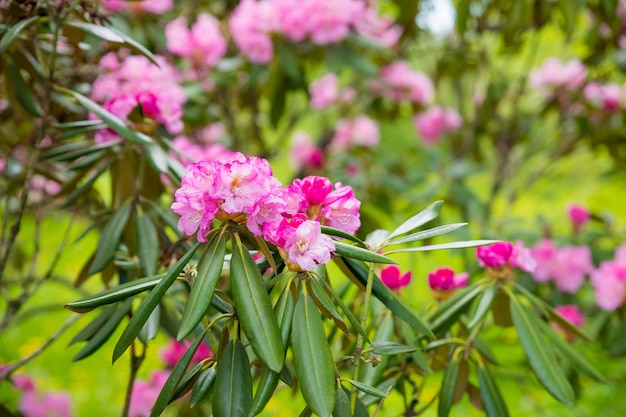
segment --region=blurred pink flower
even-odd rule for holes
[[[604,84],[600,84],[596,82],[591,82],[584,88],[583,93],[586,99],[594,106],[600,109],[612,112],[616,112],[623,108],[626,101],[626,88],[614,83]]]
[[[290,163],[292,168],[297,171],[305,167],[320,168],[323,163],[323,151],[315,145],[308,134],[302,131],[297,131],[293,134],[290,151]]]
[[[491,269],[501,269],[505,267],[517,267],[528,272],[532,272],[536,267],[536,263],[529,249],[524,247],[520,241],[515,245],[509,242],[498,242],[493,244],[485,246],[481,246],[477,248],[476,253],[480,266]]]
[[[310,84],[308,89],[310,94],[311,107],[314,109],[322,109],[336,102],[339,97],[339,79],[335,74],[329,73],[315,80]]]
[[[396,265],[390,265],[385,267],[381,271],[380,278],[383,283],[392,290],[397,291],[405,287],[410,283],[412,276],[411,270],[406,272],[407,273],[401,274],[400,268]]]
[[[428,282],[429,286],[432,291],[445,291],[443,292],[452,291],[467,286],[469,275],[467,272],[456,274],[454,272],[451,268],[446,267],[442,267],[428,274]]]
[[[310,37],[313,43],[322,45],[337,42],[343,39],[349,34],[350,26],[360,19],[364,10],[363,3],[357,0],[304,0],[308,5],[308,25]]]
[[[542,67],[533,70],[530,74],[530,85],[535,88],[546,92],[550,92],[554,89],[559,88],[563,88],[567,90],[575,90],[581,87],[585,81],[587,74],[587,69],[581,61],[577,60],[571,60],[565,63],[556,58],[549,58],[544,61]]]
[[[167,347],[160,349],[159,354],[161,358],[166,364],[167,367],[171,369],[176,365],[191,345],[191,343],[186,341],[181,343],[171,338],[169,345]],[[205,359],[213,356],[213,352],[207,344],[202,342],[192,357],[192,363],[196,364]]]
[[[626,263],[622,257],[615,259],[602,262],[597,269],[593,270],[590,275],[590,279],[595,291],[596,300],[600,308],[607,311],[614,311],[623,304],[626,293]],[[621,248],[617,252],[618,255],[622,255]]]
[[[227,43],[220,30],[220,23],[215,17],[208,13],[200,13],[197,18],[196,22],[188,29],[186,18],[180,17],[168,23],[165,28],[165,32],[168,50],[174,54],[189,59],[193,66],[197,68],[210,68],[216,65],[219,60],[223,57],[227,49]]]
[[[170,371],[155,371],[150,376],[149,381],[139,380],[135,380],[133,387],[130,400],[129,413],[129,417],[149,417],[152,409],[160,392],[169,376]]]
[[[73,416],[72,408],[70,398],[68,392],[48,392],[41,395],[32,390],[24,392],[20,399],[18,407],[20,412],[25,417],[69,417]]]
[[[160,14],[168,11],[173,8],[173,0],[102,0],[102,6],[110,11],[115,12],[125,9],[134,13],[148,12],[156,14]]]
[[[229,23],[230,31],[235,42],[241,51],[252,63],[265,64],[271,61],[273,57],[273,45],[270,36],[272,32],[278,32],[280,23],[275,5],[270,1],[243,0],[235,9],[231,15]]]
[[[589,211],[587,207],[578,204],[574,204],[569,206],[568,211],[568,215],[573,226],[574,232],[578,233],[584,224],[588,222],[591,216]]]
[[[579,307],[575,305],[570,304],[568,305],[555,306],[555,311],[564,318],[568,321],[575,326],[580,327],[584,325],[585,321],[585,317]]]
[[[455,109],[439,107],[432,107],[423,113],[417,114],[414,118],[414,124],[425,143],[432,145],[438,143],[443,134],[453,131],[461,127],[463,122],[461,117]]]
[[[339,151],[348,150],[358,146],[372,148],[379,144],[380,138],[380,130],[377,122],[365,115],[361,115],[351,120],[347,119],[340,119],[337,123],[335,133],[332,139],[330,147],[335,151]]]
[[[396,61],[385,67],[381,68],[379,78],[373,80],[370,84],[370,88],[375,92],[383,96],[396,101],[410,101],[425,106],[431,102],[435,94],[434,86],[429,78],[421,72],[413,70],[408,62],[404,61]]]
[[[592,262],[590,249],[586,246],[569,246],[558,249],[551,240],[543,240],[531,248],[532,256],[536,263],[536,267],[532,274],[533,278],[538,282],[544,283],[553,280],[558,290],[563,292],[574,293],[583,285],[585,276],[591,272],[594,267]]]
[[[371,7],[367,7],[364,11],[361,18],[357,20],[354,24],[356,31],[362,36],[386,47],[391,47],[395,45],[402,34],[403,31],[402,26],[393,24],[393,20],[391,18],[379,16],[377,11]]]

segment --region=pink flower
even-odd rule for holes
[[[556,58],[547,58],[544,62],[542,67],[532,71],[530,75],[530,85],[537,89],[545,91],[550,91],[557,88],[563,88],[570,91],[580,88],[585,81],[587,74],[587,70],[582,62],[578,60],[571,60],[565,63]]]
[[[590,213],[588,209],[581,205],[572,204],[568,209],[568,215],[573,226],[574,232],[577,234],[580,230],[584,224],[588,222],[590,218]]]
[[[364,12],[361,19],[357,20],[354,24],[356,30],[360,35],[384,46],[391,47],[395,45],[402,34],[403,30],[401,26],[397,25],[393,25],[393,19],[385,17],[380,17],[375,9],[371,7],[367,7]]]
[[[614,311],[623,304],[626,293],[626,263],[622,258],[602,262],[598,268],[591,272],[590,279],[595,291],[596,300],[600,308],[607,311]]]
[[[170,371],[158,371],[151,373],[149,381],[139,380],[135,381],[131,395],[129,411],[129,417],[149,417],[151,410],[155,403],[161,390],[163,387],[169,375]]]
[[[271,61],[273,57],[273,45],[270,37],[270,33],[278,31],[280,23],[278,17],[276,9],[271,1],[243,0],[235,9],[230,18],[229,25],[231,33],[235,42],[244,55],[252,62],[260,64],[265,64]]]
[[[478,247],[476,253],[480,266],[491,269],[501,269],[505,267],[517,267],[531,273],[536,267],[536,263],[532,256],[530,250],[526,248],[519,241],[516,246],[509,242],[498,242],[490,245]]]
[[[339,79],[335,74],[329,73],[311,83],[308,89],[311,97],[311,107],[314,109],[322,109],[332,104],[338,100],[339,96]]]
[[[446,267],[442,267],[428,274],[428,283],[431,290],[436,291],[445,291],[443,292],[452,291],[467,286],[469,274],[466,272],[455,274],[451,268]]]
[[[372,148],[379,144],[380,138],[380,133],[378,123],[365,115],[361,115],[352,120],[341,119],[337,122],[337,126],[331,144],[331,148],[336,151],[343,150],[348,150],[358,146]]]
[[[532,255],[536,262],[536,267],[533,273],[533,277],[537,282],[544,283],[554,278],[554,262],[557,258],[557,249],[552,240],[547,239],[539,242],[531,249]]]
[[[175,367],[187,350],[191,345],[191,343],[186,341],[181,343],[171,338],[169,345],[158,352],[162,360],[166,363],[167,367],[171,369]],[[213,353],[209,346],[206,343],[202,342],[192,358],[192,363],[196,364],[204,359],[212,357]]]
[[[575,305],[570,304],[568,305],[555,306],[555,311],[569,322],[575,326],[580,327],[584,325],[585,321],[585,317],[580,309]]]
[[[410,283],[412,276],[411,271],[408,271],[402,275],[400,268],[396,265],[390,265],[385,267],[381,270],[380,279],[386,286],[395,291],[398,291],[406,286]]]
[[[308,4],[308,26],[311,39],[313,43],[324,45],[340,41],[348,35],[350,30],[350,26],[360,19],[364,9],[362,2],[355,0],[305,0]]]
[[[414,118],[414,124],[417,130],[425,142],[430,145],[436,144],[440,139],[442,135],[460,128],[463,122],[460,115],[452,108],[433,107],[423,113],[417,114]]]
[[[207,161],[216,161],[228,159],[232,152],[222,145],[217,143],[213,144],[200,145],[193,142],[186,136],[178,136],[170,143],[180,152],[180,156],[172,151],[171,153],[175,158],[179,159],[184,166],[200,160]]]
[[[297,171],[306,167],[319,168],[323,165],[323,151],[315,145],[307,133],[300,131],[295,131],[292,140],[290,154],[290,163],[293,169]]]
[[[35,385],[33,379],[26,375],[20,374],[12,376],[12,380],[14,385],[16,389],[26,392],[29,391],[35,391]]]
[[[622,107],[626,99],[626,92],[624,88],[618,85],[613,83],[601,85],[595,82],[591,82],[584,88],[583,93],[586,99],[593,105],[598,108],[611,112],[619,111]]]
[[[434,94],[434,87],[431,81],[425,74],[413,70],[408,62],[404,61],[396,61],[391,64],[380,69],[380,77],[371,83],[372,90],[383,96],[396,101],[410,101],[424,106],[428,104],[432,101]]]
[[[167,48],[172,53],[190,60],[194,67],[199,68],[210,68],[216,65],[226,52],[227,46],[226,41],[220,31],[220,23],[215,17],[208,13],[200,13],[196,21],[192,26],[190,30],[187,26],[186,18],[180,17],[169,23],[165,28],[165,33],[167,41]]]
[[[35,391],[26,391],[20,399],[18,407],[21,414],[25,417],[71,417],[73,414],[69,395],[65,392],[48,392],[42,395],[38,395]]]
[[[353,190],[350,186],[344,186],[339,182],[335,184],[335,190],[328,194],[324,200],[321,213],[323,224],[344,231],[353,235],[360,227],[360,216],[359,211],[361,202],[356,199]]]
[[[126,9],[134,13],[139,14],[144,11],[156,14],[161,14],[173,9],[173,1],[171,0],[117,0],[102,0],[102,6],[110,11],[115,12]]]
[[[575,293],[582,286],[585,276],[593,270],[593,266],[592,262],[590,249],[586,246],[570,246],[557,249],[551,240],[545,240],[540,242],[531,249],[532,255],[536,263],[536,267],[532,274],[534,279],[538,282],[547,282],[553,279],[559,291],[570,293]]]

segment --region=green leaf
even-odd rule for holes
[[[114,254],[117,249],[129,218],[132,206],[131,202],[127,201],[114,212],[101,234],[96,251],[94,260],[89,270],[89,276],[102,270],[109,262],[113,258]]]
[[[472,240],[468,241],[460,241],[438,244],[415,247],[394,250],[386,252],[386,255],[397,253],[412,252],[431,251],[435,250],[452,249],[458,249],[469,248],[486,245],[492,244],[498,242],[497,240]]]
[[[251,410],[249,415],[250,417],[255,416],[262,412],[265,407],[272,396],[278,384],[280,378],[280,374],[271,370],[268,368],[263,368],[252,403]]]
[[[81,104],[84,108],[98,116],[108,127],[112,129],[120,135],[132,142],[142,144],[152,143],[152,139],[146,135],[131,128],[119,118],[85,96],[77,92],[61,87],[55,86],[55,90],[71,96]]]
[[[65,26],[69,26],[80,30],[108,42],[120,44],[146,57],[153,63],[158,66],[160,66],[154,55],[146,48],[138,42],[122,32],[112,27],[106,27],[89,23],[72,20],[69,20],[64,23]]]
[[[189,366],[196,351],[202,342],[206,333],[206,329],[189,348],[175,366],[171,372],[159,394],[153,407],[150,414],[150,417],[156,417],[161,415],[173,397],[186,371]]]
[[[356,237],[350,234],[338,229],[327,226],[321,226],[321,230],[324,234],[337,237],[341,237],[345,239],[350,240],[361,245],[366,246],[366,245],[363,241]]]
[[[280,372],[283,366],[285,354],[282,347],[280,331],[270,303],[269,297],[261,275],[250,253],[243,245],[238,235],[235,235],[236,241],[230,267],[231,275],[231,288],[236,310],[243,329],[254,351],[265,364],[275,372]]]
[[[334,242],[336,248],[335,253],[354,259],[370,262],[384,264],[397,264],[397,262],[387,257],[370,250],[350,245],[340,242]]]
[[[7,88],[11,88],[15,96],[24,110],[28,112],[32,116],[39,117],[43,117],[43,111],[30,86],[23,77],[18,67],[14,64],[12,60],[7,60],[6,64],[6,68],[8,76]]]
[[[132,300],[128,299],[121,306],[117,306],[106,322],[102,326],[89,340],[89,341],[72,359],[73,362],[86,358],[95,352],[108,340],[119,324],[129,311],[132,305]]]
[[[467,223],[456,223],[452,224],[440,226],[412,234],[396,239],[389,243],[389,245],[394,244],[392,245],[400,244],[409,243],[421,240],[429,239],[435,237],[446,234],[458,229],[467,225]]]
[[[541,323],[544,325],[544,331],[546,332],[555,348],[566,358],[570,361],[572,365],[582,373],[591,378],[601,383],[608,384],[607,379],[573,347],[564,340],[552,327],[545,323]]]
[[[393,231],[389,235],[384,242],[392,242],[397,237],[411,232],[426,223],[436,218],[439,214],[443,201],[436,201],[420,212],[410,218],[404,222]]]
[[[544,336],[541,332],[541,322],[532,311],[529,311],[527,307],[521,304],[519,299],[512,299],[510,305],[512,318],[521,343],[532,369],[539,381],[554,398],[567,405],[572,405],[575,399],[573,390],[566,377],[562,372],[559,366],[551,346],[547,342]]]
[[[349,398],[344,390],[341,386],[337,386],[335,393],[335,405],[332,413],[333,417],[352,417],[352,411],[351,411]]]
[[[160,325],[160,309],[159,305],[157,305],[142,328],[138,336],[143,343],[146,344],[151,340],[155,339],[157,335]]]
[[[508,417],[509,415],[508,409],[500,391],[495,381],[486,366],[478,366],[478,371],[477,369],[481,398],[482,398],[486,413],[488,417]]]
[[[495,285],[491,285],[486,288],[481,296],[477,306],[474,314],[471,320],[467,325],[468,329],[473,329],[485,316],[489,310],[494,299],[497,290]]]
[[[430,315],[429,320],[432,329],[435,334],[439,334],[445,331],[459,318],[462,313],[466,311],[470,304],[476,297],[480,295],[483,290],[482,285],[474,284],[458,291],[450,298],[444,302]]]
[[[438,417],[446,417],[449,415],[450,409],[453,403],[459,377],[460,365],[460,355],[457,355],[458,349],[448,363],[444,375],[439,395],[438,406]]]
[[[142,292],[154,288],[166,275],[160,274],[158,275],[150,276],[125,283],[113,288],[104,291],[98,294],[73,302],[67,303],[64,307],[69,310],[79,313],[87,312],[101,306],[117,302],[138,294]]]
[[[117,305],[113,306],[109,306],[103,309],[103,311],[77,334],[72,339],[68,344],[68,346],[81,341],[85,341],[91,339],[98,331],[108,320],[115,311],[117,310],[118,306]]]
[[[217,373],[213,397],[213,412],[215,417],[248,417],[251,409],[252,393],[252,381],[250,372],[249,361],[241,342],[237,339],[229,342],[219,359],[217,369]]]
[[[436,338],[431,330],[415,313],[408,305],[391,290],[375,275],[371,293],[401,319],[415,329],[423,333],[430,338]],[[350,259],[344,258],[334,258],[337,265],[345,272],[357,280],[364,289],[368,278],[368,268],[364,263]]]
[[[376,341],[371,344],[373,351],[375,354],[391,355],[415,352],[417,350],[416,348],[398,343],[389,341]]]
[[[202,371],[206,364],[201,362],[197,364],[190,370],[183,375],[168,403],[169,404],[180,398],[188,393],[192,388],[195,384],[199,377]]]
[[[296,304],[293,321],[292,347],[296,374],[300,383],[300,389],[307,405],[313,412],[322,417],[330,417],[335,401],[335,378],[334,365],[327,341],[321,317],[311,297],[303,287],[303,291],[299,296]]]
[[[360,382],[348,379],[348,380],[353,386],[355,388],[360,391],[372,396],[379,398],[386,398],[387,394],[384,392],[376,388]]]
[[[154,169],[156,171],[160,173],[165,173],[168,169],[168,155],[158,144],[154,143],[150,143],[143,146],[144,154],[149,163]]]
[[[137,241],[140,269],[145,276],[152,275],[156,272],[156,270],[159,258],[159,241],[156,228],[149,216],[143,213],[137,212],[135,218],[137,234]]]
[[[199,243],[195,243],[189,250],[174,266],[160,282],[155,287],[143,301],[129,322],[119,339],[114,349],[113,356],[114,363],[125,351],[135,339],[152,312],[161,300],[169,288],[178,277],[180,273],[199,247]]]
[[[22,30],[41,18],[38,14],[27,19],[21,21],[10,27],[6,32],[0,41],[0,54],[4,54],[9,46]]]
[[[320,280],[320,281],[330,293],[333,298],[337,304],[341,309],[348,320],[356,331],[358,333],[362,336],[367,343],[369,343],[369,337],[361,325],[360,322],[352,312],[345,304],[339,295],[338,296],[325,280]]]
[[[214,385],[217,373],[215,368],[211,367],[206,369],[201,372],[197,380],[192,389],[190,401],[190,406],[194,407],[203,403],[208,400],[209,397],[213,390]]]
[[[349,334],[349,332],[343,320],[343,318],[337,309],[330,296],[326,292],[323,287],[316,278],[307,279],[308,288],[311,292],[313,297],[317,302],[321,309],[326,311],[322,311],[322,313],[334,321],[341,329],[344,333]]]
[[[221,273],[223,268],[227,239],[224,228],[218,235],[215,235],[205,247],[200,255],[200,259],[198,263],[198,273],[190,292],[188,300],[185,306],[178,333],[176,338],[180,341],[193,331],[207,311]]]

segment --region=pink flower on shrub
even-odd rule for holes
[[[509,242],[498,242],[493,244],[485,246],[481,246],[477,248],[476,253],[480,266],[495,270],[502,269],[506,267],[517,267],[527,272],[531,272],[536,268],[536,263],[529,249],[525,248],[520,241],[516,246]]]
[[[387,17],[380,17],[375,9],[371,7],[367,7],[360,18],[354,24],[356,31],[362,36],[386,47],[391,47],[395,45],[402,34],[403,30],[400,25],[394,25],[392,19]]]
[[[593,270],[590,275],[590,279],[595,291],[596,300],[600,308],[607,311],[614,311],[623,304],[626,293],[626,259],[623,258],[623,244],[616,252],[616,257],[612,260],[602,262],[597,269]]]
[[[337,123],[336,129],[330,145],[333,150],[348,150],[355,147],[360,146],[371,148],[375,147],[380,142],[380,130],[377,122],[365,115],[361,115],[351,120],[345,119],[340,119]]]
[[[21,414],[25,417],[69,417],[73,416],[72,408],[69,394],[65,392],[48,392],[41,395],[32,390],[24,392],[20,399],[18,407]]]
[[[585,323],[585,317],[581,310],[575,305],[570,304],[568,305],[555,306],[555,311],[566,320],[576,327],[582,327]],[[573,340],[575,336],[570,332],[566,330],[557,323],[552,321],[552,326],[558,331],[562,333],[569,341]]]
[[[312,42],[318,44],[323,45],[333,43],[342,40],[349,34],[350,26],[360,19],[364,9],[362,2],[355,0],[303,0],[307,4],[309,36]]]
[[[270,36],[272,32],[277,32],[280,24],[275,6],[271,1],[243,0],[235,9],[232,14],[229,21],[229,25],[231,33],[235,42],[241,51],[252,63],[265,64],[271,61],[273,57],[273,44]]]
[[[428,274],[428,283],[431,290],[436,291],[452,291],[467,286],[469,275],[467,272],[456,274],[454,272],[451,268],[446,267],[442,267]]]
[[[575,233],[578,233],[584,224],[586,224],[590,219],[590,214],[589,209],[581,205],[574,204],[568,207],[568,215],[573,226]]]
[[[405,287],[410,283],[412,276],[411,271],[407,271],[406,273],[402,274],[400,268],[396,265],[390,265],[385,267],[381,271],[380,278],[383,283],[392,290],[397,291]]]
[[[290,153],[290,163],[292,168],[296,171],[306,167],[319,168],[323,165],[323,151],[315,145],[308,134],[302,131],[296,131],[292,138]]]
[[[169,376],[170,371],[156,371],[151,373],[149,381],[139,380],[135,380],[133,387],[130,400],[129,413],[129,417],[149,417],[152,409],[157,399],[160,392]]]
[[[135,13],[148,12],[156,14],[160,14],[168,11],[173,8],[173,0],[102,0],[102,6],[110,11],[116,12],[125,9]]]
[[[604,84],[600,84],[596,82],[591,82],[584,88],[583,93],[586,99],[594,106],[600,109],[612,112],[616,112],[623,108],[626,101],[626,90],[624,87],[614,83]]]
[[[174,152],[170,152],[185,166],[200,160],[209,161],[224,160],[229,158],[232,152],[221,144],[213,143],[215,144],[200,145],[193,142],[186,136],[178,136],[170,143],[180,152],[180,156]]]
[[[183,344],[173,339],[169,341],[169,345],[159,351],[160,358],[166,363],[167,368],[174,368],[191,345],[191,343],[186,341]],[[206,343],[202,342],[192,357],[192,363],[196,364],[204,359],[212,357],[213,353],[209,346]]]
[[[396,101],[410,101],[424,106],[430,103],[433,99],[435,90],[431,81],[426,75],[421,72],[413,70],[408,62],[404,61],[396,61],[385,67],[381,68],[379,77],[371,82],[370,86],[373,91],[383,96]]]
[[[310,84],[308,89],[311,97],[310,101],[312,109],[322,109],[336,102],[339,97],[339,79],[335,74],[329,73],[318,79],[317,79]]]
[[[456,110],[450,108],[436,107],[432,107],[425,112],[414,116],[414,125],[424,141],[428,144],[432,145],[437,143],[443,134],[453,131],[461,127],[463,122],[461,117]]]
[[[537,244],[531,249],[532,255],[536,263],[536,267],[532,273],[533,278],[538,282],[546,282],[553,280],[558,290],[563,292],[574,293],[582,286],[585,276],[593,270],[593,266],[590,249],[586,246],[570,246],[557,249],[552,240],[543,240]]]
[[[168,50],[174,54],[189,59],[195,68],[209,68],[215,66],[219,60],[223,57],[227,49],[227,44],[220,30],[220,23],[215,17],[208,13],[200,13],[197,18],[196,22],[188,29],[186,18],[180,17],[166,25],[165,30]]]
[[[542,67],[533,70],[530,75],[530,85],[535,88],[545,91],[552,91],[553,89],[562,88],[568,90],[575,90],[581,87],[585,81],[587,74],[587,69],[581,61],[577,60],[571,60],[565,63],[556,58],[547,58],[544,62]]]

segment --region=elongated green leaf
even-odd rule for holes
[[[380,362],[377,366],[373,366],[371,363],[361,367],[361,373],[359,376],[359,381],[372,386],[380,382],[383,372],[387,369],[390,358],[384,355],[380,358]],[[391,311],[386,311],[380,321],[375,324],[376,331],[372,345],[376,343],[380,343],[392,338],[394,327],[394,319]]]
[[[67,303],[64,307],[69,310],[80,313],[87,312],[101,306],[117,302],[138,294],[144,291],[154,288],[165,276],[165,274],[160,274],[135,280],[104,291],[98,294],[73,302]]]
[[[201,372],[197,380],[192,389],[190,401],[190,406],[194,407],[203,403],[208,400],[209,397],[213,390],[214,385],[217,373],[215,368],[211,367],[206,369]]]
[[[412,327],[421,332],[430,338],[435,338],[433,333],[429,327],[420,319],[410,307],[382,282],[376,275],[374,278],[372,290],[373,295],[400,318]],[[364,287],[366,286],[368,277],[368,267],[361,262],[355,260],[344,258],[342,259],[334,258],[337,265],[345,272],[354,278]]]
[[[176,388],[168,403],[169,404],[180,398],[188,393],[192,388],[195,384],[199,377],[201,373],[203,368],[207,365],[203,363],[198,363],[190,370],[184,374]]]
[[[313,412],[322,417],[330,417],[335,401],[335,379],[334,364],[330,352],[320,314],[309,294],[304,291],[299,295],[296,305],[293,320],[292,346],[294,358],[295,371],[299,381],[302,394],[308,406]]]
[[[417,350],[416,348],[398,343],[389,341],[374,341],[371,346],[375,354],[391,355],[415,352]]]
[[[340,242],[335,242],[336,253],[349,258],[370,262],[384,264],[397,264],[397,262],[385,256],[379,254],[370,250],[347,244]]]
[[[438,417],[447,417],[449,413],[454,400],[460,369],[460,358],[456,353],[448,363],[445,371],[439,395],[438,406]]]
[[[91,339],[97,332],[108,320],[111,316],[116,310],[118,306],[116,305],[114,306],[108,306],[94,319],[78,333],[72,339],[68,344],[68,346],[81,341],[85,341]]]
[[[123,204],[113,215],[103,230],[97,247],[94,260],[89,271],[89,275],[99,272],[106,266],[113,257],[116,251],[129,218],[132,206],[129,201]]]
[[[121,136],[132,142],[143,144],[152,143],[152,139],[146,135],[131,128],[120,119],[87,97],[77,92],[61,87],[56,86],[55,89],[60,92],[70,95],[81,104],[84,108],[98,116],[105,124],[116,132]]]
[[[476,310],[471,320],[467,326],[469,329],[473,329],[485,316],[491,307],[494,297],[496,293],[496,289],[495,285],[488,286],[483,292],[476,308]]]
[[[438,309],[433,312],[429,318],[433,332],[436,334],[446,331],[467,309],[472,301],[482,293],[482,286],[477,284],[473,284],[457,292],[449,299],[440,305]]]
[[[307,280],[308,288],[311,292],[313,297],[317,302],[321,309],[325,310],[324,314],[329,318],[334,320],[344,333],[349,334],[347,327],[343,321],[343,318],[337,309],[331,298],[325,291],[323,286],[314,278]]]
[[[436,201],[421,211],[404,222],[388,235],[385,242],[392,242],[397,237],[409,233],[428,222],[436,218],[439,214],[443,201]]]
[[[18,67],[11,60],[7,60],[6,67],[8,78],[7,88],[12,88],[14,94],[25,111],[29,113],[31,116],[40,117],[43,115],[43,111],[31,88],[22,75]]]
[[[534,313],[520,303],[519,299],[512,299],[510,305],[513,321],[523,348],[529,361],[531,367],[540,382],[552,396],[561,402],[568,405],[572,405],[575,398],[572,388],[559,366],[551,346],[547,342],[542,332],[541,323]]]
[[[509,415],[508,409],[500,391],[493,377],[485,366],[478,366],[478,374],[480,393],[482,398],[486,413],[488,417],[508,417]]]
[[[608,383],[607,379],[596,369],[573,347],[569,344],[552,328],[547,323],[542,323],[544,326],[544,330],[547,334],[555,347],[565,358],[569,360],[574,367],[587,376],[599,382],[606,384]]]
[[[10,27],[6,32],[0,41],[0,54],[3,54],[16,37],[18,36],[21,31],[41,18],[38,14],[27,19],[21,21]]]
[[[195,243],[189,250],[174,266],[167,274],[154,288],[150,293],[143,301],[129,322],[119,339],[114,349],[113,356],[114,363],[125,351],[135,339],[152,312],[161,300],[169,288],[174,282],[199,247],[199,243]]]
[[[281,332],[281,339],[283,346],[286,352],[291,334],[294,310],[295,310],[295,302],[293,294],[287,287],[279,299],[276,308],[275,307],[277,322],[279,323]]]
[[[324,234],[337,237],[341,237],[345,239],[350,240],[361,245],[366,246],[364,242],[358,238],[350,234],[338,229],[327,226],[321,226],[321,230]]]
[[[498,242],[497,240],[472,240],[470,241],[459,241],[440,244],[429,245],[416,247],[406,248],[393,250],[386,252],[386,255],[397,253],[412,252],[431,251],[435,250],[452,249],[457,249],[470,248],[474,247],[487,245],[492,244]]]
[[[113,161],[112,158],[104,161],[95,173],[82,185],[71,192],[69,196],[68,195],[61,207],[63,209],[73,206],[76,201],[81,197],[87,193],[93,190],[93,186],[97,179],[106,172]],[[84,237],[82,234],[76,241],[78,241]],[[88,228],[85,232],[89,232]]]
[[[195,353],[202,342],[206,333],[206,329],[201,336],[197,338],[195,342],[190,346],[182,357],[174,367],[161,390],[151,411],[150,417],[157,417],[161,415],[174,396],[177,388],[181,382],[190,363]]]
[[[63,140],[74,137],[83,135],[87,133],[107,128],[106,124],[97,121],[97,123],[91,126],[88,126],[73,130],[67,131],[56,136],[59,140]]]
[[[351,411],[349,399],[344,390],[341,386],[337,386],[335,393],[335,405],[332,413],[333,417],[352,417],[352,413]]]
[[[192,288],[182,316],[180,327],[178,332],[177,339],[181,340],[194,330],[205,314],[208,308],[223,267],[226,247],[226,235],[223,228],[219,235],[214,236],[202,251],[198,265],[198,273]]]
[[[123,142],[119,139],[99,144],[87,143],[83,146],[73,149],[70,147],[64,149],[60,146],[61,149],[51,149],[51,154],[46,158],[58,162],[67,161],[74,161],[79,158],[88,155],[99,152],[100,151],[109,149]],[[85,142],[73,142],[81,144]],[[101,122],[97,121],[101,124]]]
[[[264,368],[259,379],[259,381],[252,403],[250,414],[251,417],[257,415],[262,412],[265,407],[272,396],[278,384],[280,378],[280,374],[273,371],[268,368]]]
[[[250,412],[252,399],[252,382],[248,358],[242,345],[239,340],[231,340],[224,350],[218,361],[217,372],[213,398],[213,412],[215,417],[248,417]]]
[[[151,340],[155,339],[159,329],[160,325],[160,307],[161,306],[157,305],[148,318],[148,319],[142,328],[138,336],[143,343],[146,344]]]
[[[89,356],[95,352],[108,340],[119,324],[129,311],[132,305],[132,300],[126,300],[122,305],[117,307],[114,312],[110,315],[108,319],[96,333],[92,336],[87,344],[73,357],[72,361],[78,361]]]
[[[285,354],[282,347],[280,331],[270,303],[269,297],[261,275],[252,257],[235,234],[236,241],[230,267],[231,273],[231,287],[236,310],[243,329],[254,351],[269,368],[276,372],[280,372],[283,366]]]
[[[114,43],[122,44],[130,49],[143,55],[156,65],[159,66],[158,62],[153,54],[141,44],[122,32],[112,27],[106,27],[89,23],[72,20],[68,20],[63,24],[77,29],[106,41]]]
[[[156,270],[159,258],[159,242],[156,228],[149,216],[143,213],[137,212],[135,218],[137,235],[139,262],[142,273],[147,276],[152,275],[156,272]]]
[[[337,305],[340,307],[344,314],[348,319],[355,331],[361,335],[368,344],[369,342],[369,337],[365,331],[362,327],[359,321],[349,308],[345,304],[339,295],[335,293],[328,283],[324,280],[319,280],[329,292]]]
[[[452,224],[440,226],[430,229],[415,233],[396,239],[389,243],[389,245],[403,244],[428,239],[449,233],[467,225],[467,223],[456,223]]]
[[[366,394],[379,398],[386,398],[388,395],[384,392],[376,388],[360,382],[352,380],[348,380],[353,386],[355,388],[360,391],[365,393]]]

